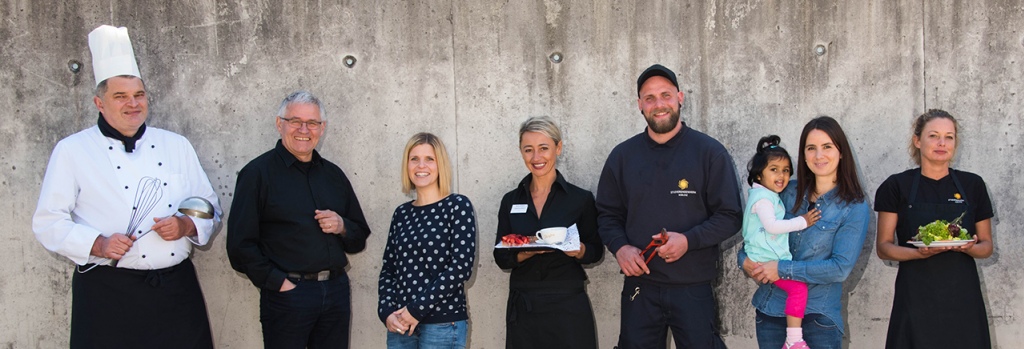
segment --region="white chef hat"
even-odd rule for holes
[[[88,36],[96,85],[111,77],[125,75],[141,77],[127,29],[123,27],[115,27],[107,25],[101,25],[92,31]]]

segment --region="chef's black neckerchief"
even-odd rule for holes
[[[144,123],[140,126],[137,132],[132,136],[125,136],[111,126],[105,119],[102,114],[99,114],[98,125],[101,132],[104,136],[119,140],[124,144],[125,152],[132,153],[135,148],[136,141],[140,139],[146,130],[146,124]]]

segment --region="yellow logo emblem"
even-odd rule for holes
[[[678,183],[678,187],[682,190],[686,190],[688,187],[688,181],[684,179],[680,179]]]
[[[959,193],[955,193],[954,196],[954,198],[958,200],[961,199],[961,195]]]

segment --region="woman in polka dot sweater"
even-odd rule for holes
[[[406,194],[415,189],[416,199],[398,206],[394,212],[384,253],[378,288],[379,293],[378,316],[388,329],[387,348],[465,348],[466,343],[468,314],[464,289],[464,284],[471,276],[475,252],[476,230],[475,214],[468,197],[450,193],[451,181],[451,169],[447,151],[439,138],[429,133],[418,133],[411,138],[405,148],[402,172],[403,190]]]

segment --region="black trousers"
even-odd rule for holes
[[[622,313],[620,319],[620,332],[618,349],[643,349],[666,348],[667,331],[671,330],[676,349],[703,348],[715,349],[726,348],[718,330],[717,319],[717,308],[711,283],[680,286],[669,286],[646,282],[637,277],[626,277],[621,296]]]
[[[71,348],[214,348],[205,303],[193,264],[188,258],[176,266],[157,270],[135,270],[102,266],[98,266],[85,273],[75,273],[72,282],[72,297]]]

